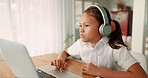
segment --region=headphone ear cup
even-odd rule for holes
[[[103,25],[103,24],[99,27],[99,31],[102,36],[109,36],[111,33],[111,26],[109,25]]]
[[[102,23],[99,28],[99,32],[103,37],[103,29],[104,25]]]

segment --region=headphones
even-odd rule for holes
[[[111,26],[108,19],[107,14],[104,8],[100,5],[92,5],[88,7],[94,7],[99,8],[97,9],[101,12],[103,19],[104,23],[101,25],[100,26],[98,30],[101,35],[104,36],[109,36],[111,33]]]

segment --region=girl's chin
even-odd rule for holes
[[[88,42],[88,40],[81,38],[83,42]]]

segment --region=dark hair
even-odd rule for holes
[[[111,25],[111,21],[114,22],[115,26],[115,30],[112,32],[111,33],[108,37],[109,39],[108,43],[110,46],[111,47],[114,49],[119,49],[121,46],[122,45],[126,47],[128,46],[124,44],[126,43],[123,42],[121,30],[120,25],[116,20],[112,20],[110,16],[109,11],[104,7],[103,7],[105,10],[107,14],[110,25]],[[90,7],[86,9],[83,13],[86,13],[92,16],[98,21],[100,25],[104,23],[102,15],[100,11],[97,7]]]

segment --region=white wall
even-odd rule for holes
[[[111,11],[115,8],[117,8],[117,4],[116,6],[118,0],[98,0],[99,4],[104,5],[107,9]],[[135,0],[122,0],[123,2],[126,6],[130,6],[132,10],[133,8],[133,1]]]
[[[133,26],[132,31],[132,45],[131,50],[134,51],[142,53],[143,51],[143,49],[144,45],[143,47],[144,35],[144,20],[145,6],[145,1],[147,0],[134,0],[133,15],[133,24],[132,28]]]

